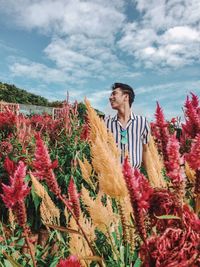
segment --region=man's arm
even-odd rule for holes
[[[148,159],[148,144],[143,144],[143,150],[142,159],[142,163],[145,169],[146,169],[146,163]]]

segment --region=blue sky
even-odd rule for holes
[[[71,101],[77,100],[81,101],[86,96],[91,102],[93,106],[107,113],[112,113],[108,100],[111,85],[115,82],[123,82],[132,86],[135,90],[136,98],[133,107],[135,113],[145,115],[151,120],[154,115],[157,100],[161,105],[167,118],[183,116],[182,108],[187,95],[191,91],[200,96],[200,0],[194,0],[90,0],[86,1],[77,0],[0,0],[0,81],[13,84],[30,92],[41,95],[50,100],[65,100],[68,90]]]

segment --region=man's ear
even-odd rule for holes
[[[129,101],[129,95],[127,94],[125,94],[125,97],[126,101]]]

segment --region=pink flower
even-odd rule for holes
[[[76,219],[79,219],[80,215],[80,212],[81,208],[80,210],[79,194],[78,195],[77,190],[73,179],[71,176],[70,182],[68,188],[68,192],[70,200],[70,204],[73,211],[76,217]]]
[[[192,144],[190,153],[186,154],[185,157],[186,160],[189,164],[192,169],[196,170],[200,170],[200,133],[198,133]]]
[[[182,164],[180,155],[179,151],[180,147],[179,143],[175,136],[174,135],[169,138],[167,146],[167,155],[168,161],[165,162],[166,170],[167,170],[167,174],[171,179],[172,183],[177,184],[178,184],[184,180],[184,174],[180,166]]]
[[[156,226],[157,232],[161,232],[165,231],[168,227],[180,227],[181,225],[181,220],[177,219],[162,219],[156,218],[163,215],[172,215],[177,216],[181,218],[182,216],[182,209],[177,200],[177,199],[176,195],[165,189],[156,189],[152,194],[149,201],[149,210],[148,210],[152,227]]]
[[[125,179],[131,202],[137,227],[143,241],[145,241],[146,235],[145,225],[144,218],[144,213],[145,209],[147,209],[149,205],[149,199],[153,191],[144,175],[141,174],[138,169],[134,168],[132,169],[129,162],[128,163],[128,159],[126,156],[123,166],[123,171],[124,179]]]
[[[4,168],[7,172],[9,175],[13,175],[16,168],[15,164],[16,163],[8,158],[10,157],[6,157],[4,163]]]
[[[146,246],[142,246],[140,252],[140,256],[143,262],[143,266],[148,267],[152,266],[161,267],[172,267],[176,266],[185,267],[195,267],[200,266],[200,249],[199,245],[200,235],[200,221],[197,217],[193,212],[189,210],[188,206],[185,205],[183,208],[183,227],[179,227],[176,225],[166,228],[165,231],[158,235],[155,234],[148,238],[146,242]]]
[[[8,154],[12,151],[13,147],[11,143],[7,141],[2,141],[0,144],[0,150],[2,153],[3,154],[7,155]]]
[[[60,194],[60,189],[54,173],[53,170],[54,168],[58,166],[58,164],[57,160],[52,163],[49,155],[48,150],[46,146],[41,138],[39,134],[38,134],[34,137],[36,137],[36,144],[35,159],[33,162],[33,166],[35,169],[34,175],[39,178],[45,180],[50,190],[57,196]]]
[[[24,228],[27,220],[26,215],[26,210],[24,202],[25,197],[29,194],[30,190],[30,189],[27,184],[23,183],[26,175],[26,168],[23,162],[21,161],[20,161],[16,170],[13,176],[10,176],[10,185],[8,185],[2,184],[3,194],[1,194],[1,196],[7,208],[11,208],[16,216],[19,224],[21,226]]]
[[[200,129],[200,115],[199,110],[200,110],[198,97],[195,95],[191,93],[192,95],[192,100],[189,99],[189,97],[188,95],[185,104],[185,119],[186,123],[184,124],[182,124],[183,131],[183,135],[185,135],[189,138],[193,139],[199,133]]]
[[[24,181],[26,174],[26,168],[23,162],[21,161],[20,161],[16,170],[13,176],[10,176],[10,185],[8,185],[2,184],[3,193],[1,196],[5,204],[8,208],[12,208],[15,204],[21,201],[23,202],[25,197],[29,194],[30,190],[30,189],[27,184],[24,183]]]
[[[78,257],[71,255],[73,256],[70,256],[66,259],[61,259],[57,265],[56,267],[81,267],[80,261],[76,258]]]
[[[169,134],[168,128],[168,124],[165,120],[163,111],[160,106],[158,102],[157,101],[157,106],[155,115],[156,119],[156,122],[152,124],[153,128],[153,133],[157,141],[158,148],[161,153],[163,154],[164,160],[167,160],[167,156],[166,147],[168,142]]]

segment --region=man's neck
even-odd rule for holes
[[[125,108],[118,110],[118,111],[117,115],[118,119],[122,125],[123,128],[126,128],[127,122],[129,121],[131,114],[131,109],[129,108]]]

